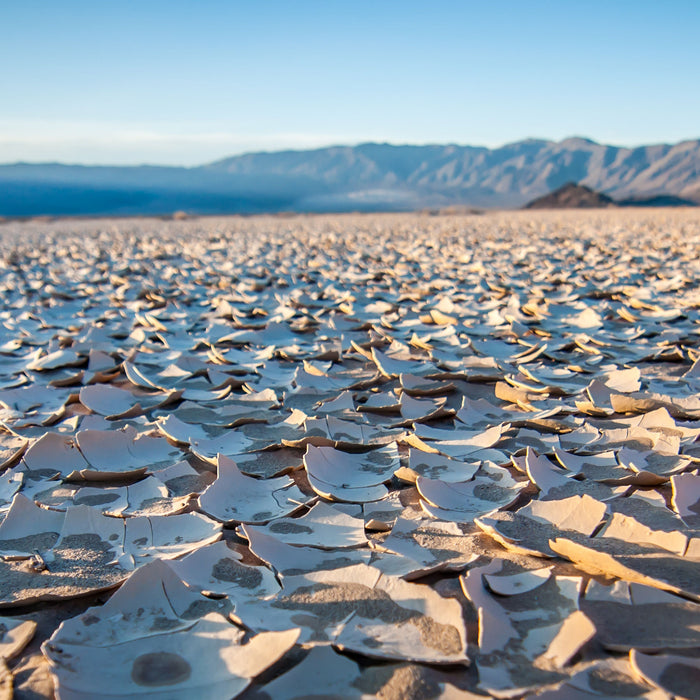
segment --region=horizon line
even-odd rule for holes
[[[515,141],[510,141],[498,146],[489,146],[451,141],[445,142],[397,142],[374,140],[351,143],[331,143],[327,145],[308,148],[294,148],[260,149],[240,152],[196,165],[176,165],[151,162],[137,162],[129,164],[117,164],[106,162],[71,162],[52,160],[19,160],[0,163],[0,167],[25,166],[48,166],[112,168],[148,168],[183,169],[194,170],[232,159],[256,155],[269,155],[287,153],[310,153],[337,148],[356,148],[366,146],[388,146],[397,148],[408,147],[420,148],[441,147],[473,148],[488,151],[495,151],[516,145],[534,142],[560,145],[568,141],[584,141],[594,145],[631,150],[659,146],[676,146],[686,143],[700,141],[700,137],[682,139],[676,142],[663,141],[633,145],[621,145],[601,142],[589,137],[580,135],[571,135],[559,140],[537,137],[528,137]]]

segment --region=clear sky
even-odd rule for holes
[[[529,137],[560,139],[575,134],[622,146],[700,138],[700,0],[423,0],[314,0],[0,0],[0,162],[57,160],[65,162],[199,164],[239,152],[377,141],[397,143],[456,143],[495,146]]]

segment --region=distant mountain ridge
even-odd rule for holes
[[[661,204],[668,195],[700,202],[700,140],[626,148],[600,144],[585,138],[571,138],[558,142],[531,139],[492,149],[451,144],[418,146],[371,143],[308,150],[249,153],[193,168],[147,166],[127,167],[32,164],[0,165],[0,216],[27,216],[43,214],[159,214],[181,209],[195,213],[215,213],[297,211],[407,210],[456,205],[515,208],[573,181],[618,200],[659,198]]]

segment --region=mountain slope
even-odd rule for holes
[[[526,204],[523,209],[578,208],[602,208],[616,206],[615,200],[586,186],[571,182],[555,190]]]
[[[141,214],[166,213],[179,208],[201,213],[275,211],[286,209],[301,211],[366,210],[403,210],[459,204],[483,207],[517,207],[573,181],[619,200],[671,195],[697,201],[700,196],[700,140],[627,148],[604,145],[579,137],[557,142],[530,139],[496,148],[450,145],[402,146],[372,143],[307,150],[244,154],[196,168],[136,167],[98,167],[20,164],[0,166],[0,216],[64,213]]]

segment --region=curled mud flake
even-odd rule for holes
[[[138,685],[151,688],[176,685],[185,681],[190,677],[192,670],[189,662],[179,655],[168,652],[154,652],[139,656],[134,661],[131,673],[132,680]]]
[[[96,506],[111,503],[119,499],[119,494],[113,493],[104,493],[106,494],[101,494],[78,496],[74,499],[74,504],[79,505]]]
[[[260,586],[263,581],[262,573],[255,567],[241,565],[231,558],[223,558],[214,565],[211,573],[212,577],[221,581],[225,581],[235,583],[247,589],[254,589]]]
[[[175,629],[180,626],[180,620],[163,617],[157,617],[153,619],[150,630],[156,632],[165,631]]]
[[[304,611],[323,619],[329,623],[339,622],[355,611],[359,617],[369,619],[378,619],[386,623],[397,623],[406,621],[418,614],[403,608],[394,602],[386,592],[368,587],[361,584],[340,583],[331,585],[323,584],[300,587],[291,594],[273,603],[273,607]]]
[[[139,505],[138,509],[143,512],[145,512],[160,506],[166,507],[169,501],[165,498],[159,497],[154,497],[143,500]]]
[[[341,557],[335,558],[324,559],[322,568],[328,571],[353,565],[356,561],[349,557]],[[308,573],[308,569],[288,568],[290,569],[284,569],[284,575],[290,577]]]
[[[410,624],[414,625],[420,632],[422,642],[427,646],[437,650],[446,655],[452,655],[459,654],[463,648],[463,644],[457,629],[451,625],[442,624],[427,616],[417,616],[410,620]]]
[[[215,599],[203,598],[202,599],[193,601],[181,615],[182,618],[187,620],[198,619],[210,613],[220,611],[221,606],[219,601]]]
[[[204,476],[196,474],[197,475],[183,475],[164,481],[169,492],[172,497],[180,497],[185,496],[203,491],[209,483]]]
[[[482,500],[494,502],[499,502],[503,500],[504,494],[504,488],[494,484],[493,485],[487,484],[479,484],[474,487],[473,493],[475,497]]]
[[[302,613],[298,613],[290,616],[290,622],[294,625],[308,628],[313,631],[311,638],[314,641],[328,641],[328,637],[326,631],[326,623],[313,615]]]
[[[689,692],[697,692],[700,687],[700,668],[682,663],[670,663],[664,670],[659,677],[659,684],[661,687],[677,693],[681,696]],[[691,697],[689,693],[687,697]]]
[[[361,640],[361,642],[363,645],[371,649],[377,649],[382,646],[381,642],[371,637],[366,637]]]
[[[631,668],[627,674],[617,666],[602,665],[592,670],[588,677],[588,682],[592,690],[603,696],[608,696],[619,695],[633,697],[639,694],[639,683],[630,676]]]
[[[0,540],[0,550],[24,552],[33,552],[34,550],[43,551],[51,549],[56,543],[59,537],[58,533],[50,533],[49,532],[8,540]]]
[[[261,522],[269,519],[273,517],[273,513],[269,511],[262,511],[254,514],[252,520],[256,521],[256,522],[260,521]],[[235,509],[233,509],[235,513]]]
[[[275,522],[269,525],[270,532],[284,534],[313,534],[313,529],[307,526],[287,521],[285,522]]]

